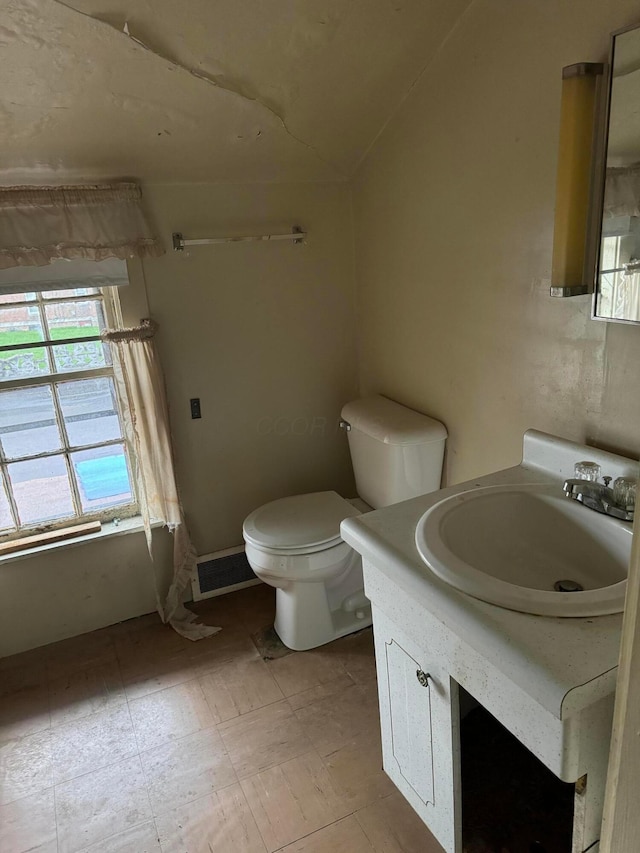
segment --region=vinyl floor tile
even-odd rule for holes
[[[49,679],[54,680],[65,676],[73,672],[90,667],[93,668],[115,662],[116,654],[113,638],[107,631],[95,631],[55,643],[48,647],[47,666]]]
[[[333,824],[295,842],[282,849],[279,853],[392,853],[384,849],[376,850],[370,843],[359,824],[354,817],[348,817]]]
[[[357,820],[376,852],[383,853],[444,853],[443,849],[400,793],[396,792],[390,796],[375,803],[356,813]]]
[[[123,668],[123,681],[126,698],[129,702],[184,683],[194,679],[194,674],[190,667],[190,661],[185,652],[181,651],[166,658],[154,658],[149,661]]]
[[[348,814],[351,810],[347,801],[333,784],[331,777],[318,754],[314,751],[279,765],[243,781],[242,788],[255,818],[268,851],[274,851]]]
[[[45,684],[26,685],[17,690],[7,693],[0,697],[0,743],[32,734],[48,729],[50,725],[49,696],[48,686]]]
[[[0,745],[0,806],[51,787],[53,783],[50,732],[47,731],[8,741]]]
[[[354,681],[361,684],[376,680],[376,668],[374,650],[373,629],[369,628],[354,634],[344,637],[332,644],[334,652],[338,657],[345,670]]]
[[[226,629],[211,637],[196,643],[179,638],[183,642],[189,642],[190,646],[168,644],[163,635],[160,645],[133,649],[129,657],[121,660],[120,664],[127,698],[131,700],[183,683],[206,674],[210,671],[230,663],[238,665],[246,661],[259,660],[259,655],[254,645],[246,634]],[[167,648],[163,649],[165,643]]]
[[[288,701],[291,708],[295,711],[322,700],[337,696],[350,687],[354,686],[354,682],[348,674],[345,673],[332,680],[292,695],[288,697]]]
[[[138,749],[128,707],[123,705],[95,713],[51,730],[51,749],[54,783],[62,782],[117,762],[137,754]]]
[[[153,813],[157,815],[235,783],[237,779],[223,743],[214,727],[141,753],[140,757],[147,782]]]
[[[7,657],[0,658],[0,696],[25,688],[47,683],[47,663],[50,646],[45,646]]]
[[[265,848],[256,824],[240,787],[234,785],[206,797],[199,799],[167,813],[155,820],[163,853],[265,853]]]
[[[230,662],[202,676],[199,681],[215,722],[219,723],[284,699],[283,694],[271,674],[267,665],[261,660],[251,660],[244,662]]]
[[[353,811],[366,807],[377,800],[388,796],[395,792],[395,787],[382,768],[382,753],[379,732],[368,731],[353,739],[325,757],[324,761],[333,784],[349,806],[349,811]]]
[[[59,853],[74,853],[132,828],[151,819],[152,814],[140,760],[137,756],[56,786],[55,790]]]
[[[286,697],[332,681],[345,675],[345,670],[338,656],[320,649],[306,652],[296,652],[276,660],[270,661],[268,665],[271,673]]]
[[[105,709],[126,703],[126,697],[117,660],[113,659],[106,663],[96,666],[68,672],[67,674],[51,679],[49,686],[51,721],[52,727],[65,724]]]
[[[220,724],[218,728],[238,777],[242,779],[289,760],[311,750],[311,744],[286,701],[282,701]]]
[[[162,853],[156,828],[154,821],[148,821],[124,831],[83,849],[80,853]]]
[[[134,700],[128,704],[139,748],[142,751],[163,745],[168,742],[176,740],[213,725],[214,721],[201,688],[197,681],[193,680]]]
[[[0,806],[0,850],[6,853],[57,853],[57,835],[53,787],[37,794],[23,798],[8,805]]]
[[[321,755],[325,756],[345,745],[365,732],[377,732],[379,728],[379,714],[377,700],[377,694],[373,685],[355,685],[335,695],[308,705],[295,711],[296,716],[306,734]]]

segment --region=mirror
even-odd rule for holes
[[[603,186],[593,312],[595,319],[640,323],[640,27],[614,34],[612,39],[608,107],[608,126],[603,159]]]

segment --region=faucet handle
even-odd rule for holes
[[[614,500],[619,506],[631,511],[635,509],[637,482],[634,478],[626,477],[619,477],[614,481],[613,494]]]
[[[574,464],[574,477],[577,479],[597,482],[601,473],[601,469],[599,464],[595,462],[585,460]]]

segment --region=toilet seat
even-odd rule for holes
[[[265,553],[293,556],[327,550],[341,543],[340,524],[343,519],[360,514],[360,510],[333,491],[327,491],[293,496],[273,501],[258,508],[247,517],[243,526],[243,534],[246,542]]]

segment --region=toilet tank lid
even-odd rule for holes
[[[446,439],[448,434],[446,428],[441,422],[406,407],[382,395],[373,395],[347,403],[342,410],[342,418],[349,423],[352,427],[382,442],[392,445],[405,445],[424,444]]]

